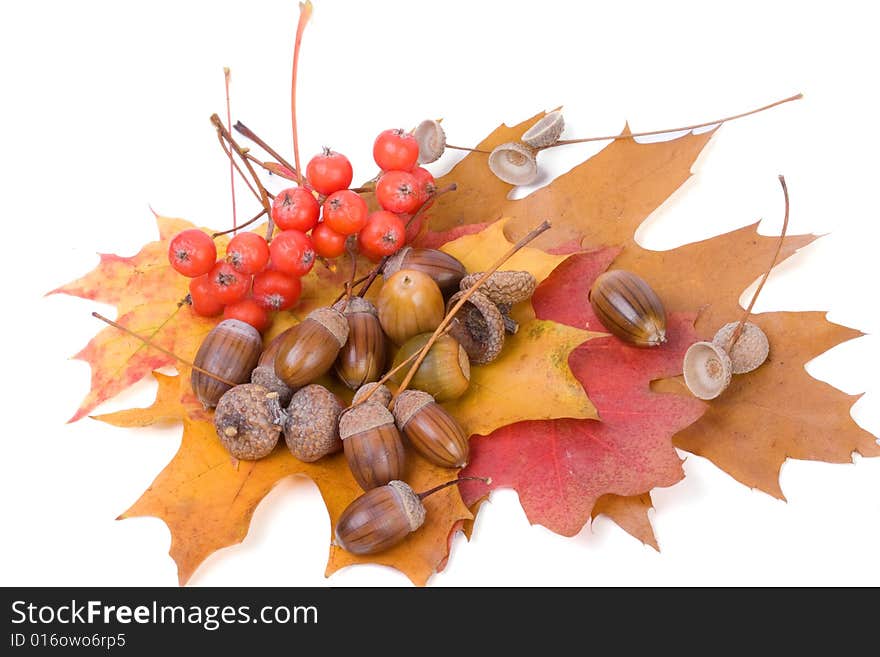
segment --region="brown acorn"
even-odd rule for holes
[[[430,349],[409,383],[409,387],[429,393],[441,402],[456,399],[464,394],[469,387],[471,371],[469,358],[466,351],[455,338],[448,334],[438,337]],[[432,333],[422,333],[407,340],[398,351],[393,362],[394,368],[422,349],[431,337]],[[400,385],[409,368],[404,368],[391,377],[394,382]]]
[[[393,412],[397,426],[417,451],[434,464],[450,468],[461,468],[467,464],[469,452],[468,438],[455,418],[436,402],[430,394],[417,390],[408,389],[399,394],[395,402]]]
[[[336,524],[336,543],[349,552],[360,555],[377,553],[388,549],[400,543],[411,533],[416,531],[424,524],[427,512],[422,500],[441,490],[466,480],[479,480],[489,485],[492,480],[479,477],[461,477],[416,494],[411,487],[403,481],[395,480],[366,492],[354,500],[341,514]]]
[[[213,418],[215,428],[222,444],[232,456],[241,460],[256,460],[264,457],[271,453],[278,442],[284,420],[284,414],[279,403],[277,394],[259,385],[247,383],[233,387],[222,395],[218,403]]]
[[[290,329],[280,343],[274,363],[276,376],[292,389],[297,389],[313,381],[331,369],[338,354],[348,337],[348,321],[339,311],[329,308],[319,308],[309,313],[303,321]]]
[[[287,407],[294,391],[276,376],[274,368],[274,361],[281,343],[289,330],[288,329],[275,336],[263,350],[260,356],[257,366],[251,374],[251,382],[265,387],[271,391],[278,393],[280,406]]]
[[[249,381],[252,371],[256,367],[262,347],[262,342],[259,332],[248,324],[236,319],[228,319],[222,321],[210,331],[201,344],[194,360],[195,365],[229,382],[242,383]],[[222,395],[233,387],[194,369],[191,375],[191,384],[193,391],[207,409],[216,406]]]
[[[439,288],[429,275],[416,270],[402,269],[385,281],[378,296],[376,304],[379,320],[385,333],[395,344],[400,345],[412,336],[428,331],[432,331],[440,324],[444,317],[444,300]]]
[[[339,419],[339,435],[343,442],[344,453],[354,478],[364,490],[375,488],[403,476],[406,464],[404,448],[392,414],[385,406],[371,400],[345,410]]]
[[[387,358],[387,342],[378,318],[377,310],[372,303],[361,297],[353,296],[347,302],[343,299],[332,307],[343,313],[348,323],[348,339],[341,349],[334,364],[334,371],[342,382],[352,390],[356,390],[365,383],[378,380],[384,371]]]
[[[338,419],[343,410],[342,403],[337,396],[324,387],[316,384],[310,384],[294,393],[289,404],[283,430],[285,441],[291,453],[300,461],[313,462],[327,455],[341,450],[343,446],[338,434]]]
[[[394,274],[403,269],[419,271],[428,275],[435,281],[444,296],[450,295],[458,289],[461,279],[466,275],[466,271],[462,263],[454,257],[441,251],[433,249],[405,246],[389,259],[383,270],[383,276],[386,281]]]
[[[589,293],[589,299],[593,310],[599,320],[607,330],[622,340],[639,347],[650,347],[659,345],[666,341],[666,316],[664,308],[658,296],[644,280],[631,272],[623,270],[611,270],[600,275],[595,281]]]

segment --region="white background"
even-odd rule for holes
[[[802,91],[806,99],[723,127],[697,162],[695,176],[645,224],[638,237],[649,248],[669,248],[765,218],[760,231],[777,235],[783,210],[776,175],[785,173],[792,193],[791,232],[832,233],[774,272],[756,309],[830,310],[830,318],[870,333],[815,360],[808,370],[849,393],[867,392],[852,411],[860,425],[880,435],[878,365],[880,317],[876,292],[878,107],[875,65],[880,59],[867,2],[728,3],[715,12],[704,3],[446,1],[442,3],[318,0],[301,55],[300,124],[304,159],[328,144],[352,158],[358,180],[372,176],[371,143],[378,131],[441,116],[452,143],[472,145],[497,125],[564,104],[568,137],[615,133],[627,119],[635,131],[672,127],[732,114]],[[155,235],[150,209],[220,228],[230,223],[228,171],[207,116],[224,110],[222,66],[231,66],[234,115],[290,153],[289,70],[297,8],[291,0],[224,2],[47,2],[7,3],[0,29],[0,109],[4,147],[0,165],[0,214],[5,228],[2,264],[6,301],[2,446],[0,580],[3,585],[175,585],[167,528],[157,519],[114,521],[145,489],[178,448],[180,430],[123,430],[90,420],[65,425],[90,385],[87,364],[69,360],[100,327],[88,313],[113,309],[65,296],[42,298],[43,293],[92,269],[100,251],[130,255]],[[788,461],[781,472],[787,503],[748,489],[699,457],[687,456],[685,481],[654,494],[653,522],[662,550],[659,554],[602,518],[570,540],[528,524],[512,491],[497,492],[480,515],[474,542],[456,539],[448,569],[431,580],[431,585],[880,585],[880,461],[855,457],[855,466]],[[329,523],[315,486],[304,478],[283,481],[259,507],[245,543],[213,554],[192,578],[193,585],[410,585],[401,573],[380,567],[355,567],[324,580]],[[562,148],[542,163],[549,175],[561,173],[600,147]],[[155,385],[147,382],[100,408],[101,412],[151,403]],[[432,168],[439,174],[457,159],[448,154]],[[255,207],[241,188],[241,216]]]

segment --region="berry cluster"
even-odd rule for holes
[[[197,315],[209,317],[223,314],[224,319],[239,319],[262,331],[269,325],[270,312],[292,308],[301,295],[301,278],[311,270],[317,256],[332,259],[345,253],[347,244],[356,245],[361,254],[375,262],[394,254],[406,243],[408,220],[423,206],[430,201],[435,191],[433,175],[419,165],[419,141],[411,134],[399,129],[388,129],[379,134],[374,143],[372,156],[382,172],[376,177],[375,196],[381,209],[371,213],[362,195],[350,187],[353,177],[351,162],[343,155],[326,148],[307,163],[304,185],[285,189],[276,195],[271,206],[271,217],[278,231],[269,242],[257,233],[243,232],[230,239],[224,259],[218,260],[213,238],[199,229],[184,230],[172,239],[169,248],[169,260],[176,271],[192,279],[189,286],[192,309]]]

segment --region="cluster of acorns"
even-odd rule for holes
[[[461,469],[468,461],[468,437],[454,417],[438,403],[464,395],[469,383],[471,363],[486,363],[499,356],[506,332],[516,330],[509,313],[511,306],[527,299],[535,289],[535,279],[529,272],[493,272],[473,291],[481,274],[468,274],[459,260],[438,250],[406,247],[387,262],[383,272],[384,282],[374,304],[359,296],[344,297],[332,306],[313,310],[300,322],[278,335],[264,348],[258,331],[235,318],[222,321],[206,336],[196,356],[191,382],[194,392],[205,407],[215,407],[214,422],[219,439],[232,456],[245,460],[262,459],[274,450],[282,435],[293,456],[308,463],[342,450],[356,482],[367,492],[353,502],[337,523],[337,543],[355,554],[371,553],[389,548],[421,525],[425,516],[420,497],[406,484],[406,443],[436,465]],[[380,381],[388,368],[392,345],[398,349],[392,363],[399,366],[396,381],[399,385],[414,354],[420,353],[446,316],[465,294],[469,295],[424,357],[407,386],[394,396]],[[317,380],[332,373],[348,388],[355,391],[350,407]]]

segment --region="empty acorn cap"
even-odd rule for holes
[[[712,342],[728,352],[731,360],[733,374],[740,374],[749,372],[755,369],[765,362],[769,353],[769,340],[761,328],[750,322],[745,322],[741,333],[736,342],[731,348],[727,346],[739,322],[732,322],[722,326],[715,335]]]
[[[527,185],[535,180],[538,172],[535,155],[532,149],[524,144],[515,142],[508,142],[498,146],[489,154],[488,165],[491,171],[501,180],[513,185]]]
[[[480,287],[479,292],[497,304],[514,305],[530,298],[535,289],[537,283],[535,277],[528,271],[496,271],[490,275]],[[464,277],[460,283],[460,288],[463,292],[475,284],[484,273],[478,272]]]
[[[720,347],[711,342],[703,341],[692,344],[684,356],[683,369],[685,383],[689,389],[697,398],[707,400],[716,398],[727,388],[731,380],[732,370],[731,362],[727,353]]]
[[[464,348],[473,364],[481,364],[488,363],[497,357],[503,346],[505,334],[503,316],[496,305],[480,292],[476,290],[459,310],[450,326],[450,333]],[[447,305],[448,312],[466,292],[459,292],[451,297]]]
[[[564,120],[560,110],[556,110],[547,114],[543,117],[524,133],[521,139],[526,144],[534,148],[542,148],[553,144],[558,140],[564,128]]]
[[[421,122],[415,129],[413,134],[419,145],[419,151],[418,160],[419,164],[424,164],[436,161],[444,153],[446,142],[445,132],[438,121],[429,119]]]

